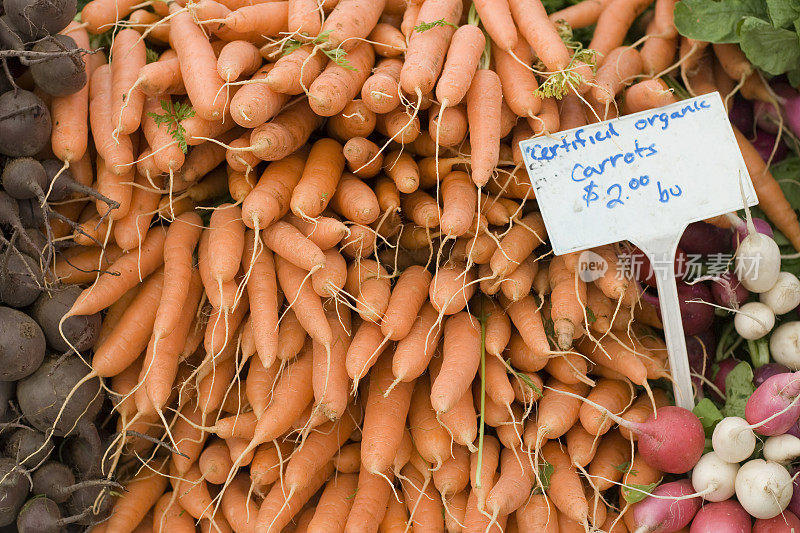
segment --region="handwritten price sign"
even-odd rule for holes
[[[653,264],[672,264],[679,239],[689,223],[735,211],[758,202],[719,93],[712,93],[660,108],[520,142],[520,147],[555,254],[559,255],[624,240],[631,241],[646,253]],[[692,408],[693,398],[685,343],[673,268],[656,271],[660,305],[678,406]]]
[[[676,233],[689,223],[743,208],[740,178],[748,205],[754,205],[757,201],[719,94],[713,93],[649,111],[525,141],[519,143],[556,255],[622,240],[642,239]]]

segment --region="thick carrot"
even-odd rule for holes
[[[592,96],[601,103],[610,104],[619,93],[632,79],[643,71],[643,59],[641,54],[634,48],[627,46],[621,46],[610,51],[599,69],[595,78],[596,85],[592,90]]]
[[[581,467],[584,467],[591,462],[596,453],[599,440],[596,435],[591,434],[584,429],[582,425],[576,424],[566,433],[565,438],[568,454],[573,465]]]
[[[267,161],[275,161],[285,158],[303,146],[313,131],[322,123],[322,117],[318,116],[309,106],[308,100],[304,100],[284,109],[270,122],[257,127],[251,131],[251,147],[254,154],[261,159]]]
[[[446,175],[442,181],[440,193],[442,198],[443,207],[440,218],[440,229],[448,236],[460,236],[468,231],[472,222],[473,214],[477,207],[478,193],[468,174],[457,170]]]
[[[539,308],[534,298],[530,295],[509,305],[506,310],[513,323],[519,332],[523,341],[528,350],[520,350],[518,359],[519,362],[526,361],[526,365],[519,368],[528,371],[534,371],[539,370],[547,359],[550,349]],[[510,342],[514,344],[514,336]],[[515,352],[512,348],[512,357]]]
[[[242,216],[245,223],[251,229],[266,227],[283,217],[289,210],[290,199],[294,188],[301,178],[304,162],[299,153],[271,163],[266,167],[254,189],[249,194],[242,204]]]
[[[348,515],[353,504],[353,498],[358,488],[358,477],[354,474],[343,474],[330,480],[323,491],[318,502],[312,519],[308,526],[307,532],[325,533],[329,531],[343,531]]]
[[[313,365],[310,350],[306,350],[296,361],[292,363],[278,380],[272,393],[272,401],[259,419],[253,439],[253,443],[260,444],[275,439],[287,431],[313,398],[313,390],[311,379]]]
[[[517,29],[511,14],[508,1],[506,0],[495,1],[485,0],[477,0],[474,4],[483,25],[493,42],[500,46],[500,50],[507,51],[514,49],[518,42],[518,38]]]
[[[87,24],[87,30],[94,34],[99,34],[110,30],[117,21],[121,20],[131,13],[139,2],[132,0],[126,0],[119,2],[107,0],[93,0],[85,5],[81,13],[81,20]]]
[[[279,283],[288,301],[293,303],[296,316],[303,327],[315,341],[324,346],[330,347],[333,340],[330,327],[324,317],[324,313],[319,296],[315,294],[310,283],[302,283],[307,273],[279,256],[276,259],[276,267]]]
[[[403,469],[402,487],[411,512],[409,519],[411,526],[416,530],[444,531],[444,511],[441,500],[436,494],[433,485],[425,480],[422,473],[411,465],[407,465]]]
[[[438,470],[450,455],[451,439],[449,433],[440,423],[430,402],[431,390],[430,380],[424,376],[417,380],[412,397],[409,413],[409,427],[418,452],[426,461],[435,465],[434,469]]]
[[[359,473],[357,487],[350,512],[344,528],[344,533],[377,533],[384,515],[388,514],[388,510],[393,505],[392,488],[385,478],[362,469]],[[387,475],[391,481],[393,475],[390,471]]]
[[[278,113],[288,100],[288,95],[274,91],[265,81],[274,65],[269,63],[257,71],[250,77],[250,83],[242,86],[231,99],[230,109],[232,120],[242,127],[254,128],[264,123]]]
[[[480,328],[477,319],[465,312],[453,315],[445,321],[444,332],[444,338],[442,378],[433,381],[431,389],[431,403],[434,409],[438,412],[448,411],[469,388],[480,364]]]
[[[319,216],[314,221],[304,220],[293,215],[289,215],[284,219],[297,228],[309,239],[323,251],[330,249],[337,245],[349,232],[348,228],[338,219],[330,216]]]
[[[534,74],[526,65],[531,65],[533,60],[530,47],[526,42],[521,40],[508,52],[499,45],[493,43],[492,54],[494,60],[495,70],[501,82],[504,101],[517,116],[532,117],[541,111],[542,101],[536,94],[539,85]],[[511,55],[512,52],[516,58]]]
[[[277,356],[278,344],[278,301],[277,282],[273,257],[269,250],[263,249],[255,257],[253,261],[247,287],[250,304],[250,312],[256,349],[260,360],[265,368],[270,368]],[[243,268],[250,268],[251,260],[254,250],[254,234],[251,230],[245,234],[245,251],[242,257]]]
[[[316,217],[322,213],[335,194],[344,169],[345,158],[342,151],[343,146],[333,139],[324,138],[314,143],[308,155],[302,175],[299,181],[292,192],[290,207],[293,213],[301,218]]]
[[[162,461],[160,465],[156,465],[140,471],[126,486],[126,497],[118,500],[108,521],[108,531],[117,531],[125,533],[132,532],[141,521],[163,493],[167,485],[167,478],[164,474],[166,461]]]
[[[261,65],[262,59],[256,46],[246,41],[238,40],[227,43],[221,50],[217,59],[217,70],[220,77],[227,82],[236,81],[242,76],[250,75],[257,71]]]
[[[370,75],[375,59],[373,46],[368,43],[360,43],[347,53],[348,65],[341,65],[335,62],[330,62],[323,72],[311,83],[308,90],[309,104],[317,115],[329,117],[335,115],[343,110],[348,102],[360,94],[363,83]]]
[[[630,462],[632,451],[629,441],[616,432],[612,432],[602,438],[595,455],[588,469],[589,474],[597,491],[604,491],[614,486],[622,477],[625,471],[623,467]]]
[[[405,338],[411,331],[416,317],[425,302],[425,297],[432,278],[430,272],[420,266],[415,265],[405,269],[398,279],[392,292],[389,304],[380,325],[381,330],[390,340],[399,341]]]
[[[555,441],[549,441],[542,449],[543,458],[554,468],[550,478],[550,487],[546,492],[555,507],[571,519],[579,523],[583,523],[587,520],[589,511],[581,480],[575,469],[571,464],[568,456],[561,448],[559,443]]]
[[[160,269],[145,280],[140,290],[130,303],[125,311],[121,316],[117,325],[106,337],[103,343],[98,345],[92,360],[92,367],[97,374],[102,377],[109,377],[117,374],[131,364],[146,347],[155,317],[155,313],[162,291],[164,280],[164,274]]]
[[[384,343],[384,335],[378,325],[369,321],[363,321],[357,329],[348,349],[345,359],[345,364],[348,376],[354,381],[354,389],[360,380],[365,376],[382,352],[380,349]]]
[[[515,514],[519,528],[519,533],[558,533],[558,521],[557,512],[548,497],[543,494],[534,494],[530,498],[524,505],[517,510]]]
[[[285,260],[302,269],[313,273],[325,266],[325,254],[314,243],[309,240],[295,227],[287,222],[278,221],[261,231],[261,236],[266,247]]]
[[[267,85],[275,92],[290,95],[302,94],[323,70],[328,61],[328,57],[310,45],[305,45],[278,59],[273,68],[266,76]]]
[[[549,15],[550,20],[554,23],[564,22],[574,29],[584,28],[595,24],[600,15],[612,0],[586,0],[554,12]]]
[[[540,245],[544,242],[547,236],[542,217],[539,213],[534,212],[527,215],[511,227],[500,241],[499,248],[493,253],[490,264],[493,275],[501,279],[509,274]]]
[[[566,69],[570,62],[570,54],[560,37],[555,26],[548,18],[544,7],[539,0],[509,0],[510,10],[520,32],[525,39],[531,46],[538,57],[550,71],[556,72]]]
[[[601,379],[586,398],[604,407],[614,414],[621,414],[623,410],[627,408],[633,399],[633,391],[631,385],[622,381],[607,379]],[[580,415],[581,425],[590,433],[596,435],[605,434],[613,424],[604,411],[600,411],[586,403],[581,406]]]
[[[362,428],[361,455],[362,469],[374,474],[385,474],[390,468],[403,439],[405,420],[409,409],[413,388],[413,382],[401,382],[389,391],[390,386],[395,379],[391,371],[391,361],[388,354],[384,354],[378,360],[371,373],[365,413]]]
[[[406,48],[405,38],[401,31],[396,27],[387,23],[379,22],[370,33],[367,39],[372,42],[376,53],[385,58],[393,58],[403,54]]]
[[[131,140],[127,135],[112,136],[115,125],[113,121],[112,106],[112,74],[110,65],[102,65],[96,69],[92,76],[90,87],[89,118],[94,141],[98,154],[106,163],[111,173],[122,175],[129,174],[130,166],[133,161],[133,148]]]
[[[667,105],[678,101],[670,89],[662,79],[653,79],[639,82],[628,88],[625,93],[625,98],[623,111],[627,114],[634,113]]]
[[[244,533],[252,533],[255,528],[255,524],[258,513],[258,506],[254,500],[250,497],[250,484],[245,474],[238,474],[231,482],[221,494],[221,510],[223,515],[234,531]]]
[[[315,400],[315,410],[319,411],[330,420],[337,420],[343,416],[348,402],[348,394],[350,386],[349,379],[346,369],[345,360],[350,341],[350,335],[351,327],[349,310],[333,309],[326,312],[326,319],[333,334],[333,340],[331,345],[325,346],[315,342],[313,346],[313,365],[312,382]]]
[[[347,162],[348,169],[359,178],[364,179],[374,177],[380,172],[383,162],[383,152],[380,151],[380,147],[368,139],[361,137],[354,137],[349,139],[343,148],[343,154]]]
[[[137,31],[129,28],[120,31],[116,34],[111,47],[112,60],[110,64],[112,73],[112,116],[114,132],[126,135],[132,134],[139,128],[144,102],[144,94],[135,86],[140,68],[146,64],[145,44]]]
[[[279,326],[278,348],[278,352],[277,356],[280,361],[287,361],[295,357],[303,347],[306,340],[306,333],[296,317],[293,309],[289,309],[285,314]]]
[[[461,16],[463,6],[462,2],[455,0],[437,0],[427,2],[422,5],[417,18],[417,24],[426,23],[443,20],[446,24],[437,25],[425,31],[415,31],[411,34],[406,52],[405,59],[400,75],[401,88],[407,93],[417,95],[418,99],[423,95],[432,91],[444,65],[446,52]]]
[[[436,87],[436,97],[443,107],[458,105],[466,95],[476,71],[485,46],[485,38],[482,31],[476,26],[467,24],[458,28],[453,34],[444,65]]]
[[[146,95],[156,97],[163,94],[185,94],[185,89],[177,55],[171,48],[161,55],[158,61],[147,64],[140,69],[138,75],[139,77],[137,82],[139,87]]]
[[[288,6],[287,21],[288,31],[292,33],[304,33],[307,35],[316,35],[320,32],[321,26],[320,15],[323,13],[315,0],[288,0]]]
[[[322,32],[328,36],[324,46],[330,49],[340,48],[349,53],[359,44],[360,40],[367,37],[377,23],[386,3],[386,0],[339,0],[332,12],[328,15],[322,27]]]
[[[87,83],[78,91],[70,95],[53,97],[50,109],[52,121],[51,143],[52,151],[57,158],[66,162],[75,162],[82,158],[88,145],[88,123],[89,81],[92,73],[89,69],[89,64],[83,57],[76,59],[82,64],[87,76]],[[61,33],[67,33],[75,42],[78,48],[89,49],[89,37],[86,30],[73,21]]]
[[[333,137],[342,142],[346,142],[353,137],[366,137],[370,135],[377,125],[377,115],[372,111],[359,99],[349,100],[340,112],[330,117],[327,122],[326,127],[326,131]]]
[[[163,263],[163,246],[165,238],[165,231],[155,229],[150,232],[140,248],[122,256],[109,267],[109,271],[100,275],[96,283],[82,292],[66,316],[94,314],[108,307],[128,290],[154,271]]]
[[[195,531],[195,526],[192,517],[188,515],[176,500],[176,494],[170,491],[163,494],[156,503],[153,512],[153,520],[152,527],[154,533],[190,533]]]
[[[367,108],[376,113],[382,114],[394,110],[400,104],[399,87],[400,72],[403,64],[399,59],[383,59],[378,61],[372,75],[365,80],[361,88],[361,98]]]
[[[678,42],[677,35],[658,36],[654,34],[658,31],[659,25],[655,19],[648,25],[647,32],[650,36],[642,46],[640,53],[642,60],[644,73],[653,76],[668,69],[674,60],[678,46]],[[675,31],[674,24],[671,31]]]
[[[597,64],[602,65],[607,55],[614,49],[622,45],[624,38],[637,16],[651,4],[653,0],[613,0],[600,15],[591,41],[588,47],[598,52]]]
[[[394,109],[384,114],[377,116],[377,120],[375,128],[380,133],[402,144],[411,144],[420,136],[421,130],[419,117],[399,106]]]
[[[530,448],[545,439],[555,439],[566,433],[579,419],[579,412],[581,404],[580,400],[559,393],[559,390],[581,395],[587,394],[588,388],[585,384],[567,385],[551,378],[544,390],[542,398],[538,401],[538,416],[535,425],[529,425],[525,432],[525,445]]]
[[[223,82],[218,73],[216,56],[207,38],[200,27],[196,25],[190,13],[186,11],[179,11],[179,6],[174,5],[170,7],[170,12],[174,15],[171,19],[170,43],[173,49],[177,52],[182,76],[187,93],[197,114],[202,118],[209,120],[219,119],[225,113],[226,99],[223,93]]]
[[[308,485],[294,493],[285,491],[280,484],[273,485],[260,507],[255,528],[255,533],[278,533],[286,526],[305,504],[324,484],[334,470],[332,462],[328,462],[314,473]]]
[[[449,315],[457,313],[466,307],[467,303],[476,290],[474,269],[466,269],[464,265],[449,261],[441,266],[434,276],[429,289],[430,302],[436,310],[445,315]]]
[[[519,456],[519,451],[504,448],[501,453],[500,462],[500,473],[486,499],[486,509],[494,517],[509,515],[521,507],[528,499],[536,478],[532,468],[532,464]]]
[[[380,217],[380,209],[377,198],[373,190],[361,180],[346,172],[342,177],[334,195],[331,200],[331,206],[333,210],[352,221],[364,225],[370,224]]]

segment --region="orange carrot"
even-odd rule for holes
[[[133,532],[136,527],[142,520],[153,505],[155,505],[167,486],[167,479],[163,471],[167,461],[163,461],[160,465],[141,470],[126,486],[126,497],[117,500],[107,524],[108,531]]]
[[[602,12],[598,19],[594,34],[588,48],[598,52],[597,64],[602,65],[607,55],[614,49],[622,45],[624,38],[637,16],[651,4],[653,0],[613,0]]]
[[[111,173],[124,175],[129,173],[130,165],[133,161],[133,148],[130,137],[126,135],[112,136],[115,125],[112,112],[112,74],[110,65],[102,65],[94,71],[90,85],[90,95],[89,110],[90,124],[97,153],[103,158]]]
[[[132,29],[126,28],[116,34],[111,47],[112,94],[111,99],[114,132],[126,135],[132,134],[139,128],[144,102],[144,94],[135,86],[140,68],[146,64],[145,45],[138,32]]]
[[[449,24],[436,25],[424,32],[414,30],[410,37],[400,77],[401,86],[406,93],[417,95],[418,100],[423,95],[432,91],[444,64],[445,56],[454,32],[454,27],[459,21],[463,7],[462,2],[454,0],[437,0],[422,5],[417,18],[417,24],[426,23],[442,20]]]
[[[292,193],[302,174],[304,161],[299,154],[289,156],[268,165],[262,174],[258,182],[242,204],[242,216],[245,223],[251,229],[266,227],[283,217],[289,210],[289,203]]]
[[[399,77],[403,63],[398,59],[383,59],[378,61],[372,75],[365,80],[361,88],[361,98],[367,108],[376,113],[383,114],[395,109],[400,104],[399,89]]]
[[[311,84],[308,89],[309,103],[316,114],[329,117],[335,115],[343,110],[348,102],[360,94],[362,85],[370,74],[375,61],[374,50],[370,43],[360,43],[347,53],[348,66],[343,66],[335,62],[330,62],[324,70]]]
[[[502,98],[502,89],[499,77],[495,72],[487,69],[481,69],[475,74],[467,98],[467,110],[470,129],[471,163],[472,178],[477,186],[481,187],[487,183],[499,161],[500,117]]]
[[[345,159],[342,150],[342,145],[333,139],[325,138],[316,142],[308,155],[301,178],[293,190],[290,205],[292,212],[300,218],[315,217],[321,214],[331,200],[335,193],[343,172]]]
[[[535,53],[548,69],[553,72],[565,70],[570,62],[570,54],[557,32],[555,25],[547,18],[547,14],[543,5],[539,0],[509,0],[510,10],[520,32],[533,49]]]
[[[195,110],[200,117],[209,120],[219,119],[224,113],[226,103],[223,91],[223,82],[217,71],[217,61],[213,50],[201,28],[195,24],[191,14],[185,11],[179,12],[178,5],[172,5],[169,10],[173,16],[170,22],[170,43],[173,49],[177,52],[183,80],[189,97]]]

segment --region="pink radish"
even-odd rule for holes
[[[720,501],[722,502],[706,503],[697,513],[692,523],[689,533],[749,533],[751,526],[751,517],[738,502],[734,500]]]
[[[698,512],[701,505],[701,498],[695,495],[691,482],[686,479],[663,484],[656,488],[650,496],[635,505],[633,509],[634,522],[637,528],[633,533],[671,533],[679,530],[689,524]]]
[[[784,511],[783,513],[770,519],[757,519],[751,533],[777,533],[800,532],[800,519],[793,513],[789,511]],[[720,533],[718,527],[715,532]]]
[[[747,420],[759,434],[768,436],[785,434],[800,416],[800,375],[792,373],[776,374],[768,379],[758,387],[748,400],[745,409],[745,416]]]
[[[583,397],[566,391],[551,389],[558,393],[573,397],[603,412],[614,422],[636,434],[638,438],[638,449],[645,461],[654,468],[666,473],[681,474],[690,471],[702,456],[705,444],[705,436],[701,422],[691,411],[677,406],[663,406],[641,423],[634,423],[617,416],[604,407]]]

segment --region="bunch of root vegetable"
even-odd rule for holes
[[[650,1],[584,2],[549,16],[538,0],[426,0],[420,3],[376,0],[175,3],[92,0],[81,13],[82,28],[92,33],[112,32],[109,63],[90,64],[90,90],[73,117],[91,125],[69,140],[93,140],[93,150],[59,152],[65,164],[95,166],[98,190],[119,206],[104,218],[94,202],[84,208],[82,229],[103,245],[70,248],[55,259],[55,276],[85,288],[65,318],[105,312],[89,378],[100,376],[115,400],[119,433],[109,453],[109,468],[128,482],[108,521],[94,531],[436,531],[637,531],[631,510],[666,474],[687,473],[701,456],[704,440],[701,423],[647,381],[669,378],[657,311],[639,298],[638,284],[624,273],[616,244],[594,249],[613,268],[589,284],[578,275],[578,255],[553,257],[517,144],[520,140],[678,101],[659,76],[660,71],[713,60],[709,49],[689,46],[674,68],[677,43],[669,0],[658,0],[642,47],[623,46],[627,32]],[[758,194],[774,198],[767,214],[792,241],[800,245],[800,224],[755,149],[739,136]],[[697,94],[725,88],[732,78],[687,68],[683,73]],[[597,28],[585,50],[558,21]]]

